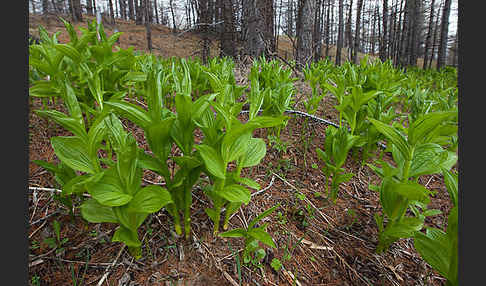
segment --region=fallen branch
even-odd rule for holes
[[[124,243],[122,247],[116,257],[114,261],[109,265],[105,271],[104,275],[103,276],[99,281],[97,285],[97,286],[101,286],[106,279],[110,273],[110,268],[114,266],[119,258],[124,249],[125,249],[126,245]]]

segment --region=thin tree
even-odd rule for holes
[[[236,51],[235,47],[236,41],[235,36],[234,13],[233,0],[222,0],[223,26],[221,34],[221,39],[220,41],[221,45],[220,56],[225,57],[223,56],[233,57],[233,59],[236,55]]]
[[[444,2],[441,2],[437,11],[438,14],[436,18],[433,35],[432,46],[431,55],[429,61],[428,68],[430,69],[432,66],[432,62],[435,57],[436,59],[436,49],[438,45],[437,42],[439,38],[438,33],[439,35],[440,25],[440,18],[441,12]]]
[[[446,54],[447,44],[448,34],[449,18],[450,14],[451,0],[445,0],[442,16],[440,35],[440,39],[438,53],[437,68],[438,70],[446,64]]]
[[[358,62],[358,58],[357,56],[359,48],[359,44],[360,40],[359,37],[361,21],[361,12],[363,4],[363,0],[358,0],[357,3],[356,22],[355,31],[355,35],[353,53],[353,57],[352,59],[353,63],[357,64]]]
[[[87,15],[93,15],[93,4],[91,0],[86,0],[86,7]]]
[[[328,3],[326,15],[326,22],[325,27],[326,31],[325,42],[326,43],[325,56],[326,60],[329,56],[329,52],[330,36],[330,23],[331,5],[331,1],[328,2]]]
[[[434,10],[434,8],[435,0],[432,0],[430,7],[429,18],[429,22],[427,34],[425,42],[424,54],[423,69],[426,69],[429,58],[429,47],[430,49],[433,28]]]
[[[336,55],[335,64],[339,66],[340,64],[341,66],[341,52],[343,45],[343,0],[338,0],[339,5],[338,10],[338,15],[339,13],[338,20],[338,33],[337,38],[338,36],[337,42]]]
[[[316,0],[299,0],[298,12],[298,16],[296,28],[297,42],[296,58],[296,62],[299,64],[298,68],[301,69],[312,61],[313,52],[312,45],[313,43],[312,38],[314,26],[314,21],[313,12],[316,6]]]
[[[109,9],[110,17],[113,25],[114,22],[115,24],[115,15],[113,5],[113,1],[111,0],[109,0],[108,5],[109,3]]]
[[[131,20],[135,20],[135,12],[134,3],[133,1],[135,0],[128,0],[128,18]]]
[[[150,8],[149,0],[144,0],[145,15],[145,19],[146,35],[148,49],[151,53],[152,51],[152,47],[151,28],[151,24],[149,15],[150,11],[149,6]]]
[[[379,54],[380,60],[384,62],[386,60],[387,54],[387,46],[388,48],[387,36],[388,8],[388,2],[387,0],[383,0],[382,21],[382,31],[380,39],[379,48]]]
[[[173,4],[173,0],[170,0],[170,4],[169,2],[172,19],[173,25],[173,27],[172,31],[175,35],[177,28],[175,18],[175,14]]]

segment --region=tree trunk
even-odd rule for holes
[[[432,36],[433,27],[434,9],[435,0],[432,0],[430,7],[429,20],[428,30],[427,35],[425,42],[424,56],[423,65],[423,69],[426,69],[429,58],[429,53],[430,43]]]
[[[387,41],[387,23],[388,19],[387,15],[388,11],[388,2],[387,0],[383,0],[383,5],[382,20],[383,20],[382,24],[383,32],[380,38],[379,56],[381,61],[383,62],[386,60],[387,54],[387,47],[389,43]]]
[[[349,50],[351,50],[353,43],[351,27],[352,19],[352,12],[353,0],[350,0],[350,1],[346,26],[345,31],[345,36],[344,47],[348,47]]]
[[[255,0],[244,0],[243,11],[243,20],[245,23],[244,37],[246,54],[247,54],[253,57],[258,57],[264,53],[265,49],[264,34],[264,24],[261,1]]]
[[[154,0],[154,7],[155,13],[156,23],[159,24],[160,24],[159,17],[158,9],[157,4],[157,0]]]
[[[338,19],[339,17],[338,24],[338,35],[337,44],[336,55],[335,64],[339,66],[340,64],[341,66],[341,52],[343,45],[343,0],[339,0],[339,6],[338,15],[339,13]]]
[[[130,20],[135,20],[135,12],[134,3],[133,1],[135,0],[128,0],[128,14],[129,14],[128,16]]]
[[[324,12],[323,5],[323,0],[317,0],[316,2],[315,17],[314,21],[313,42],[314,51],[313,60],[316,62],[320,60],[321,59],[322,51],[322,26],[323,10]]]
[[[135,17],[136,25],[141,25],[143,24],[144,12],[143,1],[145,0],[134,0],[135,2],[135,9],[136,15]]]
[[[93,15],[93,4],[91,0],[86,0],[86,6],[87,14],[89,15]]]
[[[221,49],[220,56],[222,57],[226,56],[230,57],[235,58],[236,54],[236,50],[235,48],[236,44],[234,18],[234,13],[233,0],[222,0],[223,23],[223,27],[221,35]]]
[[[211,0],[198,0],[198,10],[197,8],[198,16],[198,20],[200,24],[206,24],[201,26],[202,38],[202,48],[201,57],[204,64],[206,64],[210,55],[210,45],[209,47],[210,42],[208,32],[208,27],[207,25],[209,21],[209,7],[208,2]]]
[[[173,26],[172,32],[175,34],[177,29],[176,25],[175,16],[173,5],[173,0],[170,0],[170,9],[172,18]]]
[[[69,10],[70,10],[73,22],[79,22],[83,21],[81,7],[80,0],[68,0],[69,4]]]
[[[312,61],[313,51],[312,45],[313,43],[312,38],[314,27],[314,11],[316,7],[316,0],[299,0],[298,13],[298,18],[296,28],[297,41],[296,62],[299,64],[298,68],[301,69]]]
[[[352,58],[353,63],[358,64],[358,60],[359,44],[360,41],[359,36],[361,21],[361,13],[363,4],[363,0],[358,0],[357,5],[355,34],[354,45],[353,52],[354,50],[353,56],[353,60]]]
[[[326,33],[325,40],[326,44],[325,55],[326,60],[329,56],[329,52],[330,36],[330,23],[331,5],[331,1],[329,1],[326,14],[326,23],[325,28],[326,26]]]
[[[446,54],[447,46],[448,32],[449,20],[450,12],[451,0],[445,0],[442,16],[440,35],[440,40],[438,52],[437,69],[438,70],[444,66],[446,65]]]
[[[276,46],[274,32],[275,28],[273,0],[267,0],[263,1],[261,0],[258,2],[264,2],[261,10],[263,15],[264,24],[263,31],[265,46],[265,54],[272,54],[276,52]]]
[[[144,0],[145,16],[146,35],[148,49],[151,53],[152,52],[152,48],[151,29],[151,23],[149,13],[150,13],[149,9],[150,5],[149,0]]]
[[[429,68],[430,69],[432,65],[432,62],[434,58],[436,55],[436,49],[438,45],[437,43],[439,30],[440,16],[440,12],[443,5],[442,6],[443,3],[440,4],[438,11],[438,16],[437,14],[435,25],[433,34],[432,49],[430,58],[428,66]]]
[[[111,0],[109,0],[109,7],[110,17],[113,25],[114,22],[115,24],[115,19],[114,21],[115,15],[113,5],[113,1]]]
[[[42,14],[47,14],[48,12],[48,0],[42,0]]]

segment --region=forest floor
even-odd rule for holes
[[[277,249],[268,249],[262,268],[258,268],[242,265],[240,281],[235,253],[243,248],[242,240],[217,238],[212,236],[212,226],[203,210],[209,203],[199,187],[195,189],[192,210],[192,237],[188,241],[173,232],[172,219],[165,210],[150,216],[140,228],[139,233],[143,239],[143,258],[134,260],[122,244],[109,242],[117,225],[111,223],[89,224],[82,219],[77,208],[73,219],[67,210],[53,199],[52,192],[41,189],[29,189],[29,278],[31,285],[116,285],[120,286],[153,285],[445,285],[445,280],[421,259],[415,250],[411,239],[398,240],[385,254],[376,254],[378,231],[373,215],[381,212],[378,193],[369,189],[369,184],[379,184],[379,179],[369,167],[360,163],[360,154],[348,157],[344,168],[355,174],[349,182],[343,184],[335,205],[325,199],[324,178],[315,149],[324,145],[325,125],[311,121],[306,129],[302,117],[291,115],[287,126],[282,130],[281,138],[285,146],[268,147],[266,155],[259,166],[247,170],[245,175],[257,181],[264,191],[258,194],[230,220],[230,228],[242,227],[259,213],[279,203],[279,208],[266,221],[271,222],[267,229],[277,245]],[[52,176],[31,160],[57,160],[49,140],[51,136],[69,135],[65,131],[33,113],[43,104],[35,98],[29,105],[29,187],[55,188],[56,184]],[[451,203],[441,175],[421,176],[418,182],[437,192],[432,198],[430,207],[440,209],[443,214],[427,218],[425,224],[445,230]],[[161,33],[160,50],[161,56],[189,56],[189,47],[196,50],[198,35],[184,33],[185,41],[174,42],[173,36],[167,28],[159,28]],[[334,108],[337,100],[328,94],[315,115],[336,123],[338,114]],[[61,224],[60,239],[68,239],[57,250],[51,249],[43,240],[56,236],[52,226],[55,219]],[[120,40],[123,49],[130,45],[143,50],[135,32],[122,35]],[[246,84],[249,64],[236,64],[235,74],[238,84]],[[124,120],[141,147],[146,147],[143,130]],[[310,89],[305,82],[299,80],[296,84],[297,97],[310,95]],[[147,170],[143,175],[146,183],[162,183],[161,178]],[[277,272],[269,265],[273,258],[280,259],[284,267]],[[254,135],[268,141],[266,132],[258,129]],[[47,26],[49,32],[65,29],[62,25]],[[49,103],[50,107],[62,111],[61,104]],[[60,41],[65,42],[67,35],[60,33]],[[127,29],[144,29],[127,24]],[[383,159],[391,161],[389,154],[385,154]],[[36,19],[31,19],[30,25],[36,25]],[[295,109],[304,110],[299,104]],[[247,120],[243,113],[240,120]]]

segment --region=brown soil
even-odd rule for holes
[[[341,188],[335,205],[316,194],[325,196],[324,181],[315,149],[323,146],[326,126],[310,122],[308,131],[303,129],[304,118],[292,116],[286,128],[282,130],[281,137],[288,147],[286,152],[270,148],[259,166],[244,171],[245,175],[257,181],[266,191],[257,195],[230,220],[230,229],[240,227],[261,212],[280,202],[280,208],[265,221],[270,222],[268,230],[279,248],[272,250],[266,247],[268,255],[262,269],[246,266],[241,266],[241,285],[293,285],[291,276],[295,275],[300,285],[444,285],[444,279],[421,259],[415,250],[411,239],[400,240],[382,255],[376,255],[377,229],[373,214],[381,211],[378,194],[368,188],[368,184],[379,184],[379,178],[366,166],[349,156],[345,168],[356,175]],[[108,242],[117,225],[108,223],[90,225],[82,219],[77,208],[75,219],[71,218],[67,210],[53,199],[49,191],[29,191],[29,280],[39,279],[40,283],[30,285],[82,285],[96,285],[108,269],[108,275],[103,285],[231,285],[239,282],[237,262],[231,254],[244,248],[240,239],[222,239],[212,237],[212,224],[203,210],[210,202],[197,187],[194,192],[195,199],[192,206],[192,218],[193,236],[188,242],[173,233],[172,219],[165,210],[150,216],[139,229],[139,235],[144,238],[143,257],[138,261],[133,259],[125,249],[118,255],[122,244]],[[39,99],[31,100],[29,115],[29,186],[36,187],[53,188],[57,186],[53,177],[42,168],[34,164],[32,160],[57,160],[48,140],[53,136],[68,135],[62,128],[37,116],[33,111],[43,107]],[[444,213],[427,219],[427,225],[445,229],[451,204],[441,176],[434,175],[421,177],[419,182],[438,192],[432,199],[431,207],[441,209]],[[189,45],[197,43],[197,35],[185,34],[182,42],[174,42],[167,28],[159,27],[166,40],[160,42],[161,54],[165,56],[183,56],[178,51],[188,54]],[[61,237],[70,239],[63,245],[64,250],[58,253],[52,250],[43,242],[45,238],[54,237],[52,224],[57,219],[61,226]],[[337,122],[337,113],[332,106],[336,103],[334,97],[326,96],[316,115]],[[135,45],[139,49],[136,34],[142,36],[143,27],[126,24],[135,33],[130,40],[130,32],[120,38],[123,45]],[[127,127],[135,136],[140,146],[146,148],[143,131],[125,120]],[[273,257],[281,259],[285,270],[275,271],[269,266]],[[145,182],[161,182],[159,177],[148,171],[144,174]],[[299,81],[297,85],[298,95],[311,92],[306,84]],[[243,67],[238,72],[237,82],[243,82],[248,69]],[[254,136],[266,138],[266,132],[257,129]],[[52,108],[62,110],[61,103],[47,103]],[[290,260],[283,259],[287,249],[291,250]],[[306,150],[303,141],[313,134]],[[63,30],[63,26],[53,26],[48,31]],[[305,195],[306,200],[298,199],[297,191]],[[31,17],[30,26],[35,25],[38,19]],[[61,42],[67,36],[60,34]],[[311,248],[313,242],[319,249]],[[168,49],[174,45],[180,48]],[[319,168],[312,168],[314,162]]]

